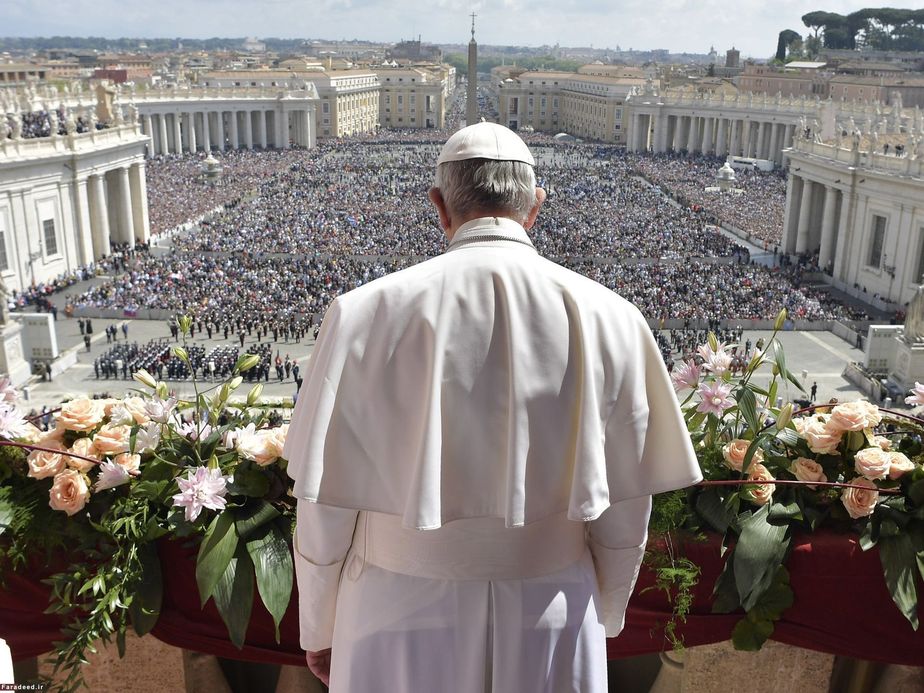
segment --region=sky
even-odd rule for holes
[[[775,52],[778,33],[785,28],[808,34],[800,18],[805,13],[821,10],[845,14],[868,6],[912,8],[924,6],[924,0],[890,0],[880,3],[834,0],[825,4],[794,0],[503,0],[67,0],[64,5],[32,0],[5,0],[0,36],[50,36],[54,35],[128,37],[259,37],[349,39],[390,42],[421,36],[425,43],[468,43],[471,11],[476,13],[476,40],[483,44],[536,46],[549,45],[670,50],[674,52],[706,53],[713,44],[720,54],[734,45],[744,57],[767,58]]]

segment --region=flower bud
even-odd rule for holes
[[[255,354],[243,354],[238,360],[235,366],[235,370],[239,372],[244,372],[252,368],[260,363],[260,356]]]
[[[718,350],[718,341],[716,336],[711,330],[708,334],[707,340],[710,347],[714,352]]]
[[[263,388],[263,384],[257,384],[252,388],[248,394],[246,402],[247,406],[253,406],[259,399],[262,393]]]
[[[189,333],[192,322],[192,317],[184,315],[179,317],[178,322],[180,331],[185,335]]]
[[[167,399],[168,395],[168,388],[166,383],[162,381],[158,381],[156,388],[156,392],[157,396],[161,399]]]
[[[240,376],[235,376],[229,383],[229,387],[231,391],[236,390],[241,384],[244,379]]]
[[[780,311],[775,321],[774,326],[774,331],[780,331],[783,327],[787,318],[787,312],[786,308],[780,309]]]
[[[189,364],[189,359],[187,351],[183,347],[177,346],[172,348],[172,354],[184,362],[184,363]]]
[[[147,387],[156,388],[157,383],[151,374],[146,369],[141,369],[131,374],[134,380]]]
[[[792,418],[794,408],[792,402],[786,404],[781,408],[779,416],[777,418],[776,426],[777,430],[781,431],[788,425]]]

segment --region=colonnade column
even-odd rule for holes
[[[218,142],[218,150],[224,152],[225,150],[225,134],[223,116],[223,111],[220,110],[215,113],[216,123],[216,134]]]
[[[188,141],[190,153],[195,153],[197,149],[196,122],[195,112],[191,112],[187,114],[188,132]]]
[[[727,137],[728,121],[724,118],[718,118],[716,144],[715,151],[716,155],[722,157],[726,156],[728,152],[727,141]]]
[[[308,109],[302,110],[303,127],[304,139],[302,143],[306,148],[310,148],[314,146],[314,137],[313,120],[311,117],[311,113]]]
[[[801,192],[802,184],[802,179],[791,172],[788,177],[787,184],[786,198],[784,217],[783,221],[784,225],[781,248],[783,254],[791,254],[795,252],[798,220],[794,215],[794,208],[797,190]]]
[[[780,158],[779,151],[779,136],[780,124],[776,123],[771,123],[770,148],[768,158],[778,164]]]
[[[701,117],[695,116],[690,116],[690,125],[687,149],[691,154],[698,152],[700,145],[700,138],[699,133],[701,121]]]
[[[94,262],[92,231],[92,224],[90,214],[88,182],[87,178],[80,178],[75,181],[74,199],[75,205],[75,214],[77,225],[77,243],[79,262],[84,265]]]
[[[183,148],[181,122],[181,115],[179,112],[175,112],[172,116],[174,128],[174,137],[175,153],[182,154]]]
[[[204,149],[208,154],[211,150],[211,137],[210,114],[207,110],[202,113],[202,123],[203,145]]]
[[[253,148],[253,133],[252,112],[248,110],[244,112],[245,116],[244,121],[244,128],[245,142],[247,149],[252,150]]]
[[[240,147],[238,126],[239,111],[233,109],[230,113],[230,144],[232,149],[237,149]]]
[[[729,143],[729,155],[736,156],[740,155],[740,150],[738,146],[738,141],[740,130],[740,121],[736,119],[731,120]]]
[[[166,118],[164,114],[158,114],[159,122],[160,140],[160,154],[165,155],[170,154],[169,149],[167,135],[167,131]]]
[[[819,265],[824,271],[832,260],[834,251],[835,242],[835,208],[838,189],[831,186],[826,186],[822,219],[822,226],[821,243],[819,253]]]
[[[712,152],[714,139],[715,117],[706,117],[705,122],[703,137],[702,150],[704,154],[708,154]]]
[[[275,118],[279,121],[275,131],[280,134],[276,144],[277,148],[280,147],[284,149],[288,149],[290,145],[289,128],[289,112],[283,107],[275,113]]]
[[[135,244],[133,229],[133,217],[132,202],[129,179],[129,172],[128,167],[120,167],[118,170],[118,184],[120,213],[119,218],[119,228],[120,242],[128,243],[130,248],[133,248]]]
[[[104,174],[96,174],[89,177],[90,189],[89,199],[90,203],[93,248],[94,257],[99,257],[103,255],[109,255],[111,251],[109,226]]]
[[[154,133],[152,116],[149,114],[144,116],[144,134],[147,135],[150,141],[147,147],[149,157],[151,157],[155,154],[154,145]]]
[[[132,220],[133,238],[143,243],[147,243],[150,239],[150,227],[148,207],[146,192],[145,169],[145,163],[132,164],[129,170],[129,178],[132,201]]]
[[[756,148],[755,157],[762,159],[770,158],[765,155],[765,147],[764,143],[766,132],[766,122],[761,121],[758,127]]]
[[[268,146],[267,131],[267,118],[265,109],[261,109],[259,113],[260,143],[262,148],[266,150]]]
[[[802,195],[799,210],[798,227],[795,252],[798,254],[805,253],[808,249],[809,235],[809,224],[810,218],[812,197],[814,185],[811,180],[805,179],[803,181]]]
[[[781,149],[786,148],[792,147],[794,135],[795,128],[795,124],[790,124],[785,127],[784,139],[781,145]]]

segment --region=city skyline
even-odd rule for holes
[[[805,36],[811,32],[800,22],[803,14],[821,9],[845,14],[871,5],[867,2],[843,0],[825,4],[786,0],[771,4],[750,0],[735,3],[733,12],[720,0],[670,0],[654,4],[636,0],[621,0],[615,4],[601,0],[538,0],[527,5],[519,0],[504,0],[499,8],[481,1],[441,0],[426,6],[401,0],[383,3],[366,0],[323,0],[312,13],[298,14],[299,0],[265,0],[259,2],[204,0],[165,0],[157,4],[135,0],[74,0],[65,12],[26,0],[11,0],[7,5],[4,36],[86,36],[154,38],[267,37],[390,42],[421,36],[425,42],[441,44],[467,43],[471,11],[477,12],[476,39],[483,44],[515,46],[552,46],[647,50],[667,49],[675,53],[706,53],[712,45],[720,54],[734,45],[744,57],[767,58],[774,54],[778,32],[789,28]],[[900,8],[914,8],[920,1],[899,0],[887,4]]]

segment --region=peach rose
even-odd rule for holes
[[[886,451],[890,451],[892,446],[892,442],[889,438],[882,436],[872,436],[872,444],[879,446],[882,450]]]
[[[113,459],[113,461],[125,470],[129,474],[136,477],[139,473],[141,459],[139,454],[131,454],[126,452],[116,455]]]
[[[891,469],[893,453],[885,452],[879,447],[869,447],[858,451],[855,456],[855,468],[857,472],[864,477],[871,480],[878,479],[885,479],[888,475]]]
[[[43,431],[30,422],[26,422],[23,427],[23,432],[19,439],[24,442],[34,444],[39,444],[39,441],[46,437],[47,433]]]
[[[289,424],[283,424],[279,426],[271,429],[269,429],[267,437],[268,439],[268,445],[277,458],[282,456],[286,437],[288,430]]]
[[[867,479],[861,478],[856,478],[848,482],[854,485],[862,486],[866,488],[843,488],[841,496],[842,502],[848,513],[854,520],[871,515],[874,511],[879,497],[879,493],[875,484]]]
[[[876,426],[881,422],[881,414],[876,406],[866,401],[859,400],[837,405],[832,410],[827,424],[832,431],[859,431]]]
[[[28,455],[27,462],[29,467],[28,476],[33,478],[40,479],[57,475],[66,468],[66,458],[58,452],[49,452],[41,450],[34,450]],[[56,441],[41,442],[43,447],[61,451],[65,450],[64,446]]]
[[[126,397],[122,402],[123,406],[131,413],[135,423],[140,425],[144,425],[150,421],[150,419],[147,413],[144,399],[140,397]]]
[[[722,451],[726,464],[732,469],[741,473],[748,446],[749,448],[751,441],[740,439],[735,439],[723,446]],[[761,463],[763,460],[763,452],[759,447],[755,451],[750,464]]]
[[[87,437],[82,437],[75,440],[69,452],[85,457],[89,457],[98,460],[98,456],[94,447],[93,440]],[[92,462],[75,457],[67,457],[67,466],[85,474],[97,465]]]
[[[56,475],[50,493],[49,505],[52,509],[65,512],[70,516],[83,509],[89,496],[89,488],[85,477],[75,469],[68,469]]]
[[[270,434],[272,432],[265,430],[259,430],[253,433],[242,433],[236,441],[236,447],[238,452],[247,459],[255,462],[260,466],[266,466],[273,462],[278,456],[276,443],[272,441]]]
[[[93,445],[98,454],[105,455],[116,455],[128,451],[129,447],[131,428],[125,425],[113,425],[107,424],[102,427],[93,439]]]
[[[817,454],[834,454],[841,440],[841,431],[828,428],[827,419],[824,415],[814,416],[795,420],[794,423],[798,432],[806,441],[811,451]]]
[[[798,480],[806,482],[826,482],[827,478],[820,464],[808,458],[798,457],[791,465],[790,471]],[[809,485],[809,488],[814,489],[818,487],[814,485]]]
[[[42,445],[53,442],[59,443],[62,442],[67,431],[63,426],[58,425],[44,432],[40,431],[40,436],[36,444]]]
[[[775,489],[775,484],[764,484],[750,485],[744,486],[746,496],[754,503],[761,506],[766,504],[771,498]],[[748,481],[761,482],[771,481],[776,480],[770,473],[764,465],[752,463],[749,469],[748,477]]]
[[[102,422],[104,415],[104,410],[98,401],[83,397],[71,401],[65,404],[57,415],[57,426],[69,430],[81,432],[90,432]]]
[[[97,400],[102,408],[104,412],[107,417],[111,415],[111,412],[114,407],[121,404],[121,400],[113,398],[106,398],[104,399]]]
[[[915,470],[915,465],[905,454],[898,452],[890,452],[891,465],[889,471],[889,478],[894,480],[898,479],[906,473]]]

